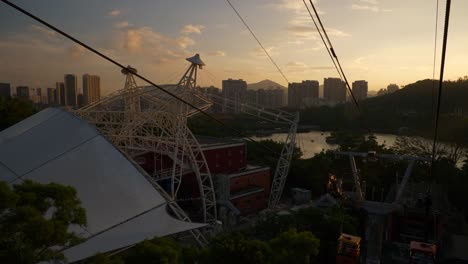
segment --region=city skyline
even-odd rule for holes
[[[188,65],[184,59],[196,53],[200,53],[207,65],[200,73],[199,84],[203,86],[214,85],[221,88],[221,80],[229,78],[242,78],[250,84],[267,78],[288,86],[224,1],[196,1],[188,3],[177,1],[162,3],[143,1],[137,6],[122,1],[87,4],[86,0],[79,3],[64,3],[60,1],[50,0],[40,3],[28,0],[16,1],[21,6],[122,62],[134,66],[143,75],[160,84],[177,82],[178,74]],[[435,3],[421,0],[407,1],[350,0],[344,2],[332,1],[315,1],[349,80],[368,80],[370,91],[376,91],[392,83],[403,85],[422,79],[432,78]],[[124,77],[120,74],[120,70],[18,13],[5,5],[0,5],[0,29],[4,37],[0,42],[0,56],[5,62],[0,68],[0,82],[10,82],[15,86],[26,85],[38,87],[47,87],[46,81],[60,79],[62,72],[94,72],[103,77],[103,95],[122,88]],[[233,2],[291,82],[299,82],[303,80],[319,80],[337,75],[301,1],[279,1]],[[466,26],[468,19],[462,14],[468,7],[467,1],[454,2],[447,58],[446,77],[451,80],[467,74],[468,60],[459,58],[468,57],[464,51],[464,44],[468,40]],[[89,15],[86,20],[79,19],[85,10]],[[443,19],[443,6],[439,10],[439,21]]]
[[[54,85],[42,87],[37,87],[26,85],[12,85],[8,82],[2,83],[0,81],[0,96],[13,97],[25,99],[39,105],[75,107],[76,108],[99,101],[101,99],[100,76],[86,73],[81,76],[83,78],[78,78],[78,75],[71,73],[65,73],[61,81],[56,81]],[[78,83],[78,79],[82,79],[82,83]]]

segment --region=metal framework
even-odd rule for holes
[[[217,218],[215,193],[209,169],[199,143],[187,126],[187,118],[198,111],[177,99],[152,86],[137,86],[133,75],[137,70],[129,66],[121,72],[126,76],[124,89],[111,94],[98,102],[88,105],[76,111],[75,114],[84,120],[93,125],[116,146],[133,159],[149,151],[170,157],[173,162],[172,170],[165,172],[157,172],[152,175],[153,186],[165,196],[174,214],[181,220],[190,220],[189,216],[177,204],[177,194],[184,175],[189,172],[193,172],[197,179],[200,195],[201,208],[199,213],[203,222],[210,224],[215,222]],[[164,87],[172,93],[202,110],[208,109],[211,105],[211,101],[196,91],[197,70],[204,65],[198,54],[186,60],[191,63],[186,72],[177,85]],[[156,182],[167,178],[171,179],[171,189],[167,194]]]
[[[286,181],[289,171],[292,155],[294,151],[296,140],[296,136],[299,119],[299,112],[294,113],[286,112],[279,109],[275,109],[267,108],[264,106],[252,104],[242,103],[232,99],[215,95],[209,95],[215,104],[216,103],[222,106],[224,111],[228,110],[232,110],[236,112],[247,114],[254,117],[275,123],[289,126],[288,134],[283,146],[275,171],[272,182],[268,206],[269,209],[275,209],[280,201]]]
[[[136,157],[149,152],[167,156],[173,161],[172,167],[162,170],[154,171],[152,175],[145,174],[154,187],[165,197],[172,212],[179,219],[185,221],[191,221],[191,216],[178,205],[178,192],[185,175],[193,172],[197,180],[200,196],[199,200],[201,207],[194,216],[200,217],[203,222],[213,225],[217,219],[217,212],[215,192],[211,175],[205,157],[198,141],[187,126],[187,119],[200,111],[207,111],[213,103],[221,101],[224,106],[236,109],[241,108],[241,112],[262,119],[289,126],[289,133],[281,153],[273,178],[269,202],[269,208],[275,208],[281,197],[289,170],[291,158],[294,150],[299,117],[298,113],[290,113],[276,109],[269,109],[259,105],[245,104],[240,104],[227,98],[208,96],[200,92],[196,87],[198,70],[205,65],[198,54],[186,60],[191,63],[177,85],[168,85],[163,87],[173,94],[196,107],[198,110],[152,86],[137,86],[134,76],[137,70],[129,66],[121,72],[126,76],[124,89],[116,91],[99,101],[85,106],[74,112],[77,116],[93,125],[109,140],[134,162]],[[199,230],[191,230],[191,234],[200,245],[206,245],[206,239]],[[171,179],[170,190],[164,190],[159,184],[160,180]]]
[[[380,263],[381,253],[382,249],[383,233],[386,218],[385,216],[401,208],[401,197],[404,192],[413,168],[416,161],[430,161],[430,158],[404,155],[378,154],[374,152],[338,152],[335,154],[347,156],[349,157],[357,194],[357,202],[359,202],[359,206],[368,212],[366,230],[368,243],[366,263]],[[356,156],[371,159],[380,158],[394,160],[408,160],[409,163],[402,181],[399,187],[396,185],[396,193],[395,200],[391,203],[367,201],[361,189],[360,181],[354,157]]]
[[[365,199],[363,195],[365,191],[362,191],[360,179],[359,175],[355,161],[355,157],[372,158],[379,158],[393,160],[398,160],[402,161],[404,160],[408,160],[408,165],[401,183],[398,189],[397,188],[395,199],[393,203],[397,204],[401,202],[401,197],[406,188],[407,183],[412,172],[414,165],[416,161],[430,161],[430,158],[426,157],[422,157],[406,155],[380,154],[373,152],[336,152],[337,155],[349,156],[354,183],[356,189],[357,199],[360,201],[364,201]]]

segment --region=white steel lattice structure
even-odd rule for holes
[[[298,112],[294,113],[286,112],[279,109],[266,108],[266,107],[260,105],[241,103],[239,112],[246,114],[271,122],[289,126],[288,134],[283,146],[274,174],[272,182],[268,206],[269,209],[275,209],[280,201],[289,171],[292,156],[295,148],[297,128],[298,128],[299,116]],[[239,110],[239,102],[225,97],[214,95],[210,95],[210,97],[214,103],[222,106],[224,111],[229,110]]]
[[[177,194],[184,174],[192,171],[195,175],[199,186],[201,208],[198,215],[204,223],[214,223],[217,218],[215,194],[211,177],[204,155],[197,140],[187,126],[187,118],[198,111],[178,99],[153,86],[137,86],[134,77],[136,70],[129,66],[121,72],[126,76],[125,87],[95,103],[85,106],[74,113],[84,120],[93,125],[109,140],[132,159],[149,151],[170,157],[174,163],[172,169],[167,171],[158,171],[149,176],[153,186],[163,193],[174,213],[181,220],[190,221],[189,217],[177,204]],[[165,86],[164,89],[191,104],[202,111],[208,109],[211,105],[211,101],[196,91],[197,70],[204,65],[198,54],[186,60],[191,63],[186,72],[177,85]],[[171,179],[171,189],[166,193],[157,182],[162,179]],[[194,235],[200,238],[200,233]]]

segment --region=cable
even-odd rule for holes
[[[328,47],[323,36],[321,31],[319,29],[315,19],[310,11],[309,7],[308,6],[305,1],[306,0],[303,0],[303,2],[314,24],[319,34],[322,41],[325,46],[328,53],[336,69],[341,80],[343,81],[343,80],[342,76],[334,59],[333,56],[328,48]]]
[[[350,86],[346,76],[343,70],[332,44],[324,27],[322,23],[319,15],[312,1],[313,0],[309,0],[310,3],[318,20],[324,34],[328,42],[331,54],[332,54],[335,59],[338,66],[345,82],[351,96],[356,107],[360,110],[359,104],[358,103]],[[317,28],[318,32],[319,30],[316,24],[315,24]]]
[[[436,116],[435,121],[434,134],[432,150],[431,165],[431,176],[434,172],[434,165],[437,139],[438,135],[438,129],[440,113],[441,99],[442,94],[443,82],[445,63],[446,51],[448,35],[449,22],[450,14],[451,0],[447,0],[446,7],[445,22],[444,29],[443,42],[441,58],[441,62],[440,75],[438,91],[437,104]]]
[[[69,39],[92,52],[97,55],[122,69],[128,69],[124,65],[111,58],[88,45],[65,32],[45,21],[31,13],[7,0],[0,0],[6,4],[40,23]],[[133,72],[133,75],[150,84],[165,93],[185,104],[196,110],[202,114],[213,120],[217,123],[235,132],[239,136],[260,146],[270,152],[276,153],[269,148],[265,146],[260,144],[251,138],[245,135],[243,132],[229,126],[222,121],[216,118],[182,98],[158,85],[141,75],[136,72]]]
[[[434,45],[433,64],[432,86],[431,101],[431,113],[434,114],[434,105],[435,83],[436,57],[437,45],[438,25],[438,14],[439,4],[439,0],[436,0],[436,13],[435,18],[436,16],[435,27]]]
[[[238,17],[242,22],[251,34],[255,39],[260,46],[271,61],[288,84],[290,83],[282,71],[273,59],[268,52],[261,43],[260,41],[253,32],[248,25],[235,8],[230,1],[231,0],[226,0]]]

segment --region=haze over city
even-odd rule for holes
[[[213,85],[221,88],[221,80],[229,78],[242,78],[250,84],[267,78],[286,86],[286,82],[271,63],[225,1],[139,1],[137,5],[124,1],[108,1],[104,2],[86,1],[73,2],[52,0],[36,1],[22,1],[14,2],[27,9],[124,64],[130,64],[141,73],[157,83],[176,82],[185,67],[185,58],[199,52],[207,65],[200,73],[199,84],[203,86]],[[368,80],[370,90],[377,90],[393,83],[404,85],[420,79],[432,78],[435,4],[431,1],[336,0],[332,1],[316,1],[324,23],[349,80]],[[12,86],[23,85],[52,88],[55,81],[63,79],[63,73],[91,73],[101,75],[103,95],[122,88],[124,79],[117,68],[8,7],[0,5],[0,28],[2,35],[0,42],[0,56],[3,62],[0,67],[0,75],[3,82],[11,82]],[[238,10],[286,75],[290,82],[305,80],[317,80],[322,84],[325,77],[338,77],[336,72],[301,1],[232,1]],[[446,71],[447,80],[466,75],[468,53],[464,45],[468,40],[467,28],[468,18],[463,12],[468,9],[468,1],[454,1],[453,6]],[[440,33],[444,16],[439,16]]]

